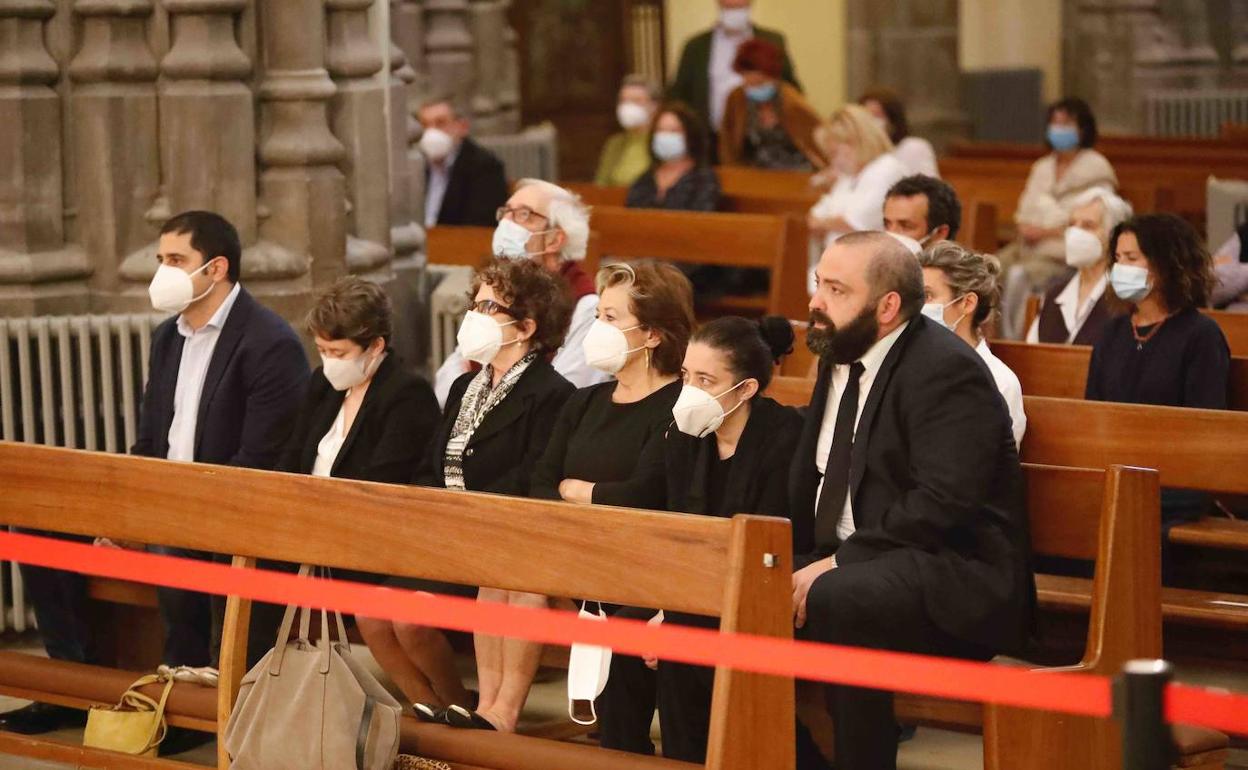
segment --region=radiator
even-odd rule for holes
[[[1210,89],[1206,90],[1174,90],[1154,91],[1144,96],[1145,130],[1148,135],[1159,136],[1196,136],[1217,137],[1225,123],[1248,123],[1248,89]]]
[[[147,376],[151,331],[163,318],[157,315],[0,318],[0,440],[113,452],[126,452],[137,435],[139,403]],[[24,600],[20,572],[14,563],[0,563],[0,631],[23,631],[34,626],[33,614]]]
[[[457,330],[466,311],[465,298],[470,287],[472,268],[461,266],[429,265],[430,278],[437,281],[430,298],[431,324],[430,355],[430,371],[436,372],[446,358],[457,347]]]
[[[558,180],[557,143],[557,131],[551,122],[524,129],[519,133],[476,137],[478,143],[498,155],[504,166],[506,178],[512,180],[531,178],[550,180]]]

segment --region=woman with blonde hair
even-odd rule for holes
[[[892,154],[892,142],[867,109],[858,105],[847,105],[835,112],[815,133],[815,138],[830,159],[828,173],[834,180],[831,189],[810,210],[808,222],[812,236],[822,239],[821,244],[826,246],[846,232],[883,229],[883,204],[889,188],[909,174],[907,167]]]

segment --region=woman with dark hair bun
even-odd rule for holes
[[[762,395],[770,382],[777,362],[793,349],[794,333],[788,320],[772,316],[757,320],[734,317],[722,317],[700,327],[690,339],[681,372],[684,387],[672,411],[674,419],[663,443],[668,511],[727,517],[742,513],[788,517],[788,472],[804,422],[797,411]],[[698,763],[705,763],[714,669],[646,658],[646,664],[657,671],[657,700],[664,757]],[[653,621],[717,628],[717,618],[662,611]],[[793,532],[797,548],[810,545],[814,533]]]

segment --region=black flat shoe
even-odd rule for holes
[[[26,735],[38,735],[66,727],[80,727],[86,724],[86,711],[42,703],[32,703],[26,706],[0,715],[0,730]]]
[[[448,717],[448,710],[437,708],[428,704],[420,703],[413,703],[412,708],[418,720],[425,723],[442,724],[450,724]]]
[[[469,710],[457,705],[452,705],[447,710],[446,714],[448,722],[451,726],[463,729],[472,729],[492,731],[498,730],[493,724],[474,710]]]

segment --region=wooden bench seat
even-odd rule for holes
[[[685,612],[720,616],[723,631],[791,637],[791,535],[787,520],[743,515],[730,519],[651,512],[256,471],[0,442],[0,474],[5,492],[0,524],[169,545],[199,551],[236,554],[235,567],[248,568],[258,558],[462,582],[557,596],[590,596],[621,605],[665,607]],[[790,680],[719,668],[715,677],[707,767],[779,770],[793,767],[794,689]],[[49,702],[112,702],[133,677],[124,673],[98,695],[87,695],[53,675],[63,664],[27,655],[19,669],[0,660],[0,692]],[[221,729],[227,719],[245,667],[250,601],[228,598],[221,653],[221,685],[215,693],[215,722],[199,721],[198,729]],[[551,768],[599,767],[597,749],[523,736],[509,736],[507,767],[534,767],[525,757],[562,757],[539,766]],[[612,768],[658,767],[650,757],[603,755]],[[72,677],[87,680],[108,675],[109,669],[86,666]],[[108,752],[95,752],[96,766],[108,767]],[[66,467],[74,468],[75,484],[64,484]],[[185,716],[203,720],[204,703]],[[425,757],[431,754],[429,741],[416,747]],[[221,740],[220,768],[229,766]],[[644,554],[645,569],[637,570],[639,554]],[[101,519],[100,508],[114,512]]]
[[[1163,619],[1205,626],[1234,629],[1248,629],[1248,596],[1241,595],[1165,587],[1161,593]],[[1040,606],[1047,609],[1086,612],[1091,604],[1091,581],[1086,579],[1052,575],[1037,575],[1037,595]]]

